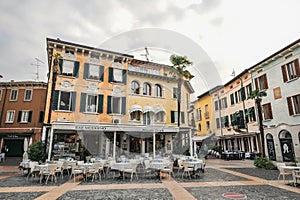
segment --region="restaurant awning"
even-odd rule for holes
[[[215,135],[216,134],[210,133],[212,134],[199,135],[193,136],[192,140],[197,142],[198,140],[198,142],[203,141]]]
[[[143,109],[143,113],[152,112],[154,113],[154,109],[150,106],[145,106]]]
[[[131,113],[137,111],[141,111],[142,112],[143,111],[141,106],[137,105],[135,105],[131,106],[131,108],[129,109],[129,113]]]

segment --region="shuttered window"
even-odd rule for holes
[[[80,112],[93,113],[102,113],[103,111],[103,95],[99,94],[91,94],[81,93],[80,110]]]
[[[77,61],[73,61],[60,59],[59,62],[61,76],[62,75],[76,77],[78,77],[79,67],[80,63]]]
[[[108,96],[107,111],[108,114],[120,114],[124,115],[126,111],[126,97],[120,97]]]
[[[298,95],[297,95],[290,97],[287,98],[287,103],[289,112],[289,116],[290,115],[300,114],[300,94]]]
[[[114,83],[121,83],[126,84],[127,72],[126,70],[117,69],[110,67],[109,70],[109,82]]]
[[[234,94],[232,93],[231,95],[230,93],[230,97],[231,105],[234,105]]]
[[[97,65],[86,63],[84,65],[84,79],[90,79],[94,80],[103,81],[104,77],[104,66],[100,65]]]
[[[265,120],[273,119],[271,104],[272,103],[269,103],[265,104],[262,106],[263,110],[264,121]]]
[[[63,91],[55,90],[54,93],[52,105],[52,110],[70,111],[75,111],[76,101],[76,92]]]
[[[255,78],[255,83],[256,89],[262,90],[267,89],[268,89],[268,85],[267,78],[266,74],[263,75],[257,78]]]
[[[297,78],[300,77],[300,71],[299,60],[297,59],[293,61],[286,64],[282,66],[281,66],[283,81],[286,82]]]

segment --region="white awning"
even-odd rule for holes
[[[154,109],[150,106],[145,106],[143,109],[143,113],[152,112],[154,113]]]
[[[141,111],[142,112],[143,111],[141,106],[137,105],[135,105],[131,106],[131,108],[129,109],[129,113],[131,113],[137,111]]]
[[[204,135],[199,135],[193,136],[192,140],[195,141],[204,141],[204,140],[209,138],[210,137],[214,135],[215,134],[206,134]]]
[[[156,108],[155,107],[155,112],[156,114],[160,112],[162,112],[166,113],[166,110],[164,108],[160,107]]]

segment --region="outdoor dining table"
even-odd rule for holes
[[[184,163],[188,163],[190,168],[191,166],[193,169],[193,173],[190,175],[195,176],[200,176],[201,171],[203,174],[204,172],[205,163],[201,160],[189,160],[182,162]]]
[[[168,167],[169,163],[169,161],[165,160],[154,160],[149,163],[149,168],[155,170],[157,173],[158,178],[160,178],[160,171],[165,168]]]

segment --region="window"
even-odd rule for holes
[[[27,89],[25,90],[24,101],[31,101],[32,97],[32,90],[31,89]]]
[[[246,88],[246,93],[248,97],[249,97],[252,91],[252,87],[251,83],[247,85]]]
[[[262,90],[267,89],[268,89],[268,85],[267,78],[266,74],[263,75],[257,78],[255,78],[255,83],[256,89]]]
[[[77,61],[64,60],[60,59],[59,63],[61,74],[67,76],[78,77],[79,66],[79,62]]]
[[[84,79],[89,79],[103,81],[104,70],[104,66],[95,65],[93,64],[85,63],[84,66]]]
[[[178,112],[176,111],[171,111],[171,123],[173,123],[177,124],[178,122]],[[184,112],[181,112],[180,116],[181,122],[181,123],[185,123],[185,119]]]
[[[136,81],[132,81],[131,84],[131,94],[140,94],[140,86],[138,82]]]
[[[238,103],[239,101],[239,91],[236,91],[235,94],[235,103]]]
[[[206,119],[210,118],[209,117],[209,114],[208,105],[205,105],[205,113],[204,114]]]
[[[141,111],[134,111],[130,113],[130,119],[133,120],[140,121],[141,113]]]
[[[199,109],[196,109],[196,113],[197,119],[198,121],[203,119],[202,118],[201,108],[197,108]]]
[[[177,99],[178,95],[178,88],[173,88],[173,98],[176,99]]]
[[[215,107],[215,111],[219,110],[219,101],[218,100],[214,102]]]
[[[230,99],[231,105],[234,105],[235,101],[234,103],[234,93],[230,94]]]
[[[0,88],[0,101],[2,98],[2,90]]]
[[[273,119],[271,105],[271,103],[266,103],[268,104],[265,104],[262,106],[263,110],[264,121],[265,120]]]
[[[18,94],[18,90],[14,89],[11,90],[10,101],[17,101]]]
[[[126,70],[119,69],[110,67],[109,70],[109,82],[117,83],[121,83],[126,84]]]
[[[221,104],[220,108],[222,109],[227,108],[227,97],[225,97],[221,99]]]
[[[287,97],[287,102],[288,106],[289,114],[290,115],[300,114],[300,94],[290,97]]]
[[[284,82],[286,82],[293,79],[300,77],[300,70],[299,63],[298,59],[297,59],[293,61],[284,65],[281,67],[282,71],[283,78]]]
[[[26,123],[31,122],[32,115],[32,111],[19,111],[18,118],[18,122],[22,123]]]
[[[8,110],[7,113],[6,119],[6,123],[13,123],[14,122],[14,118],[15,112],[14,110]]]
[[[123,115],[125,114],[126,106],[126,98],[124,97],[120,97],[108,96],[107,113],[110,114],[123,114]]]
[[[54,93],[54,97],[52,105],[52,109],[54,110],[67,111],[75,111],[76,96],[76,92],[63,91],[55,90]]]
[[[163,111],[159,111],[161,112],[156,113],[156,122],[165,122],[165,112]]]
[[[206,123],[206,130],[208,130],[209,132],[210,128],[210,122],[208,120]]]
[[[149,125],[153,124],[153,112],[145,112],[147,113],[143,113],[143,124],[145,125]]]
[[[201,124],[198,124],[198,130],[201,131]]]
[[[154,89],[154,95],[157,97],[162,97],[162,89],[160,85],[159,84],[155,84]]]
[[[143,95],[147,95],[150,96],[151,94],[151,87],[149,83],[144,83],[143,88]]]
[[[80,112],[95,113],[102,113],[103,111],[103,95],[91,94],[81,93],[80,111]]]
[[[256,121],[256,119],[254,107],[252,107],[250,108],[245,110],[246,120],[247,123],[250,122]]]
[[[220,129],[220,119],[218,118],[216,118],[216,128],[219,129]]]
[[[225,127],[229,127],[229,120],[228,116],[225,116],[221,118],[221,127],[224,128]]]

